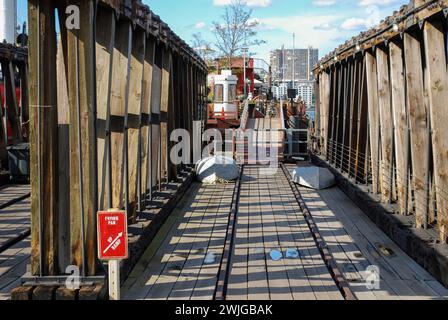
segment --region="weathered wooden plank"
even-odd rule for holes
[[[151,141],[150,137],[151,133],[151,126],[150,122],[151,116],[151,101],[152,87],[153,71],[155,48],[155,39],[151,38],[146,39],[146,48],[144,66],[142,102],[142,110],[143,124],[141,130],[141,166],[142,170],[141,175],[142,179],[140,192],[143,199],[146,199],[146,193],[150,187],[151,175],[150,164],[151,152],[150,154],[151,146]]]
[[[170,51],[165,51],[163,55],[162,70],[161,109],[161,114],[164,114],[168,117],[160,124],[161,136],[161,177],[167,180],[168,176],[169,158],[169,152],[168,148],[169,144],[168,124],[173,119],[169,119],[170,99],[171,71],[171,61],[172,59]]]
[[[393,166],[393,129],[391,103],[389,68],[388,53],[379,47],[376,51],[377,64],[379,112],[380,120],[381,146],[381,166],[382,170],[381,181],[381,187],[382,201],[386,203],[390,203],[392,198]]]
[[[330,102],[331,100],[331,76],[327,73],[323,73],[323,97],[322,102],[323,100],[322,112],[323,116],[322,117],[322,127],[323,133],[322,133],[324,140],[323,144],[324,146],[324,154],[327,158],[328,152],[329,127]]]
[[[448,100],[448,76],[446,70],[446,51],[445,42],[446,36],[442,22],[426,22],[424,29],[424,36],[425,52],[427,68],[427,93],[429,97],[429,107],[431,120],[432,140],[434,159],[435,185],[436,189],[438,215],[437,219],[439,230],[439,236],[442,243],[448,243],[448,165],[448,112],[446,112],[446,104]]]
[[[371,151],[370,149],[372,170],[372,192],[376,194],[379,193],[379,184],[381,168],[379,163],[380,157],[379,153],[380,151],[380,141],[379,143],[380,135],[380,117],[379,113],[378,90],[377,63],[374,53],[366,52],[365,56],[368,102],[368,106],[370,134],[370,143]]]
[[[391,88],[392,108],[395,131],[395,152],[397,187],[398,202],[400,214],[407,215],[408,183],[407,176],[408,178],[409,139],[408,122],[406,102],[404,65],[403,58],[403,46],[395,42],[391,42],[389,46],[390,58],[390,76]]]
[[[151,105],[152,113],[160,119],[161,105],[162,81],[163,50],[162,46],[160,44],[155,47],[155,54],[153,70],[153,74],[151,96]],[[151,125],[151,163],[152,181],[151,186],[154,187],[161,184],[161,179],[160,169],[161,147],[161,137],[160,122],[158,122]]]
[[[96,241],[96,214],[98,205],[97,194],[97,173],[96,134],[95,130],[96,118],[96,95],[95,70],[95,34],[94,23],[96,1],[90,0],[88,1],[75,1],[80,9],[80,22],[84,27],[79,30],[67,30],[67,37],[61,40],[67,44],[68,60],[67,76],[68,82],[68,91],[70,110],[70,128],[69,132],[70,140],[70,221],[71,263],[82,268],[83,274],[90,275],[95,275],[97,266]]]
[[[59,39],[57,51],[57,82],[58,120],[58,169],[59,213],[59,260],[60,268],[64,269],[71,263],[69,254],[70,250],[70,239],[65,235],[70,233],[70,157],[70,152],[67,152],[67,148],[70,144],[69,128],[70,124],[70,114],[68,90],[67,69],[68,63],[66,63],[67,53],[64,49],[61,39]]]
[[[56,43],[55,14],[51,1],[44,2],[33,0],[28,4],[29,30],[30,39],[36,40],[29,43],[29,61],[30,67],[29,71],[30,83],[30,163],[31,175],[30,179],[32,191],[31,200],[32,224],[32,243],[31,274],[36,275],[55,275],[58,271],[57,265],[58,211],[58,197],[57,174],[58,170],[56,149],[57,145],[57,125],[56,56]]]
[[[111,164],[112,170],[111,174],[112,178],[112,208],[124,208],[125,204],[125,156],[124,152],[125,134],[125,121],[127,105],[128,83],[130,71],[130,65],[132,46],[132,27],[129,21],[124,20],[118,22],[115,35],[115,43],[113,55],[112,82],[110,103],[111,121]]]
[[[140,162],[139,145],[141,123],[142,103],[142,93],[146,40],[146,34],[142,31],[135,31],[133,35],[133,43],[130,69],[129,86],[128,119],[128,133],[127,131],[128,155],[129,202],[128,215],[135,221],[137,212],[139,179]]]
[[[96,29],[96,70],[97,86],[96,90],[97,98],[97,131],[98,185],[99,209],[104,210],[112,206],[112,198],[111,191],[112,187],[111,174],[111,155],[110,150],[111,146],[110,131],[111,126],[110,117],[111,90],[113,74],[113,59],[115,39],[116,21],[115,13],[111,10],[98,10],[97,17],[97,25],[102,26]]]
[[[361,63],[359,78],[359,103],[358,126],[356,147],[355,174],[354,174],[358,182],[363,183],[368,183],[368,181],[366,169],[368,165],[370,166],[369,160],[367,159],[368,139],[369,126],[368,123],[369,114],[368,107],[368,91],[366,75],[366,64],[364,59]]]

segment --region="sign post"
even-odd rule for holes
[[[109,285],[109,295],[111,300],[120,300],[120,262],[128,258],[128,244],[127,221],[127,211],[113,210],[102,212],[98,212],[97,217],[97,224],[98,248],[99,260],[108,261]]]

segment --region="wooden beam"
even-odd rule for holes
[[[67,152],[67,148],[70,144],[69,127],[70,129],[70,110],[68,92],[67,65],[67,52],[63,48],[61,38],[59,38],[57,50],[57,90],[58,112],[58,170],[59,214],[59,237],[58,241],[59,245],[59,263],[61,270],[65,270],[71,263],[70,258],[70,237],[65,236],[70,233],[70,187],[70,152]]]
[[[160,118],[161,106],[162,75],[163,55],[163,49],[161,44],[157,44],[155,50],[155,54],[153,70],[153,74],[151,96],[151,102],[152,114]],[[161,170],[160,161],[161,154],[160,151],[160,141],[161,137],[160,128],[160,122],[151,125],[151,149],[152,181],[152,187],[159,186],[161,185],[161,175],[160,168]]]
[[[68,60],[67,76],[68,82],[68,91],[70,110],[70,194],[70,215],[71,229],[70,233],[71,249],[71,263],[81,268],[83,274],[91,276],[96,275],[97,261],[96,222],[96,215],[98,206],[97,189],[97,170],[96,137],[96,109],[95,46],[95,11],[96,2],[92,0],[84,1],[79,0],[71,2],[80,8],[80,16],[82,28],[78,30],[67,30],[67,37],[61,40],[67,44]]]
[[[385,50],[379,48],[376,50],[378,77],[378,94],[381,135],[381,146],[382,150],[381,155],[381,164],[382,172],[381,187],[382,201],[385,203],[390,203],[392,198],[393,180],[393,154],[394,150],[393,145],[393,122],[391,104],[391,97],[388,54]]]
[[[170,99],[171,69],[171,51],[165,50],[163,54],[162,75],[161,103],[161,114],[164,114],[168,116],[166,121],[160,123],[161,137],[161,173],[163,178],[168,178],[169,156],[169,152],[168,148],[169,144],[168,123],[174,119],[169,119],[169,115],[168,113],[170,108],[169,103],[170,103]]]
[[[115,45],[113,55],[113,64],[111,94],[110,101],[111,123],[111,164],[112,170],[111,174],[112,178],[112,207],[121,209],[125,207],[126,186],[125,181],[125,156],[124,152],[125,134],[125,122],[127,103],[128,85],[130,70],[130,64],[132,44],[132,27],[130,21],[126,20],[120,20],[117,25],[115,36]]]
[[[53,1],[45,1],[29,0],[28,5],[29,29],[29,53],[30,121],[30,160],[31,174],[30,178],[31,186],[31,239],[31,274],[37,276],[46,276],[55,275],[59,273],[57,260],[58,246],[57,242],[58,236],[58,191],[57,126],[56,53],[56,45],[55,12],[53,6]]]
[[[365,56],[368,102],[369,125],[371,154],[372,176],[372,192],[376,194],[379,193],[379,182],[380,172],[379,156],[380,146],[379,142],[380,136],[380,118],[379,113],[378,90],[377,63],[375,55],[370,52],[366,52]]]
[[[150,164],[151,152],[150,154],[151,144],[151,129],[150,121],[151,117],[151,102],[153,71],[155,48],[155,38],[149,37],[146,41],[143,82],[142,101],[142,115],[145,120],[141,129],[141,156],[142,170],[141,174],[142,180],[140,193],[143,199],[146,199],[146,194],[150,187],[151,175]]]
[[[436,190],[438,214],[437,219],[439,230],[439,236],[442,243],[448,243],[448,138],[448,112],[446,112],[446,104],[448,100],[448,76],[446,70],[447,63],[445,42],[446,36],[442,22],[426,22],[424,28],[424,37],[425,53],[427,69],[427,93],[429,97],[429,106],[431,122],[433,152],[434,158],[435,186]]]
[[[97,104],[97,146],[98,168],[98,204],[99,210],[106,210],[112,207],[111,152],[111,123],[110,119],[111,111],[111,102],[112,98],[111,91],[113,75],[113,69],[116,26],[116,15],[112,10],[104,9],[97,12],[97,25],[102,27],[96,28],[96,76],[97,80],[96,84]]]
[[[323,72],[323,97],[322,102],[323,100],[322,113],[323,113],[322,120],[322,127],[323,133],[322,133],[324,141],[323,143],[324,149],[324,154],[327,158],[328,154],[328,150],[329,128],[329,115],[330,111],[331,89],[331,78],[329,74]]]
[[[396,175],[397,183],[397,191],[399,212],[403,215],[407,215],[408,183],[408,179],[409,138],[408,123],[405,88],[406,88],[404,69],[403,52],[403,46],[395,42],[391,42],[389,46],[390,58],[390,78],[391,86],[392,108],[395,131],[395,157],[397,171]]]
[[[368,152],[369,118],[369,111],[368,90],[366,72],[366,64],[364,59],[360,61],[359,80],[359,92],[358,105],[359,103],[358,121],[357,138],[355,168],[356,168],[355,175],[358,182],[366,184],[368,183],[368,176],[369,170],[365,170],[371,166],[368,157]]]
[[[142,31],[134,31],[133,40],[129,85],[128,120],[129,118],[128,133],[128,166],[129,170],[128,174],[129,184],[129,215],[135,223],[137,217],[137,213],[139,178],[139,165],[141,164],[139,151],[142,105],[143,76],[144,68],[146,41],[146,34]]]

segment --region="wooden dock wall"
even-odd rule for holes
[[[315,70],[317,82],[316,90],[317,104],[316,134],[319,142],[319,153],[334,167],[357,183],[369,185],[371,192],[380,195],[382,203],[396,203],[399,213],[413,217],[417,228],[436,228],[440,243],[448,243],[448,124],[447,22],[448,1],[415,0],[390,17],[383,20],[379,26],[351,39],[319,62]]]
[[[167,181],[176,181],[178,168],[169,162],[170,135],[174,128],[185,128],[192,134],[194,120],[203,120],[206,94],[206,65],[187,44],[174,34],[164,22],[140,1],[120,0],[29,0],[29,47],[31,123],[32,249],[32,276],[53,276],[63,274],[67,265],[79,266],[83,276],[93,276],[99,273],[96,245],[96,211],[109,208],[128,209],[130,223],[135,221],[139,210],[145,208],[146,201]],[[72,5],[79,7],[80,29],[71,29],[72,18],[76,11]]]

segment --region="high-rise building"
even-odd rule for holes
[[[313,77],[312,73],[314,66],[318,63],[319,55],[319,50],[311,47],[304,49],[279,49],[271,52],[271,60],[272,76],[273,82],[292,81],[312,81]],[[292,75],[294,71],[295,75]]]

